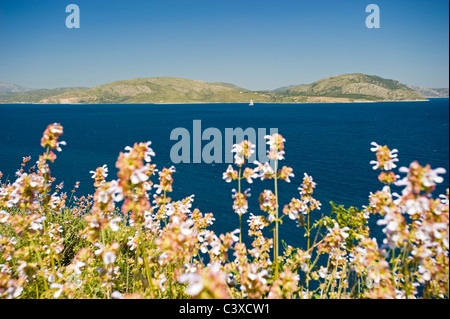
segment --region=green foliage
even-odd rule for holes
[[[365,216],[364,210],[353,207],[345,208],[344,205],[338,205],[330,201],[331,209],[331,215],[324,218],[327,223],[331,223],[332,220],[335,220],[338,224],[340,228],[348,227],[349,229],[348,233],[349,235],[346,239],[346,243],[347,247],[351,250],[359,244],[361,238],[369,238],[368,216]]]

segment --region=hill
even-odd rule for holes
[[[398,82],[371,75],[367,75],[358,73],[329,77],[307,85],[290,86],[272,91],[251,91],[232,84],[219,82],[212,83],[173,77],[142,78],[113,82],[91,88],[63,88],[51,90],[40,90],[0,94],[0,103],[12,103],[79,104],[147,103],[162,104],[215,103],[248,103],[251,99],[257,103],[293,103],[377,101],[426,100],[421,94]]]
[[[427,88],[415,86],[408,85],[408,87],[424,96],[426,98],[448,98],[449,96],[449,89],[447,88]]]
[[[12,93],[21,92],[29,90],[30,89],[27,89],[18,85],[10,83],[6,83],[0,82],[0,92],[3,93]]]
[[[311,84],[298,86],[279,93],[281,95],[292,97],[306,97],[319,98],[323,97],[345,99],[352,101],[393,101],[416,100],[426,100],[420,93],[414,91],[407,86],[397,81],[383,78],[373,75],[369,75],[357,73],[355,74],[347,74],[329,77],[318,81]]]
[[[78,88],[70,87],[68,88],[47,89],[33,90],[29,90],[21,92],[0,92],[0,103],[46,103],[45,101],[50,98],[63,94],[66,92],[82,92],[83,90],[87,90],[87,88]]]
[[[85,90],[68,91],[62,94],[47,98],[41,101],[41,103],[103,103],[107,104],[122,103],[145,103],[166,104],[189,103],[220,103],[224,102],[235,103],[244,103],[250,101],[254,97],[255,93],[226,83],[210,83],[199,81],[180,78],[164,77],[159,77],[155,78],[142,78],[123,81],[117,81]]]

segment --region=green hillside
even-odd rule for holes
[[[334,76],[323,79],[308,85],[304,85],[292,88],[281,93],[279,95],[291,96],[325,97],[340,98],[345,98],[357,100],[382,100],[398,101],[405,100],[424,100],[424,97],[407,86],[397,81],[383,78],[376,76],[358,73],[354,74],[346,74],[338,76]]]

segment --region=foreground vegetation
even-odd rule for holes
[[[204,214],[192,207],[194,195],[178,200],[169,197],[173,189],[175,167],[157,169],[150,159],[155,155],[148,142],[126,147],[117,159],[118,179],[108,180],[108,168],[104,166],[91,171],[96,189],[94,196],[76,197],[76,186],[70,194],[62,193],[60,185],[54,185],[49,165],[56,160],[55,150],[60,151],[65,142],[59,140],[63,132],[62,126],[56,123],[48,126],[41,140],[44,151],[34,166],[27,168],[30,157],[25,158],[14,182],[0,182],[0,298],[287,298],[449,298],[449,227],[449,192],[434,199],[432,193],[446,171],[441,168],[422,167],[416,162],[399,170],[403,178],[394,173],[397,151],[372,143],[376,158],[372,163],[374,169],[380,170],[379,181],[385,185],[379,192],[371,193],[367,207],[361,209],[332,205],[332,211],[318,218],[321,203],[313,197],[316,182],[305,172],[298,196],[283,206],[278,201],[278,183],[287,182],[294,176],[293,169],[280,164],[284,158],[284,138],[278,134],[266,137],[270,150],[268,155],[274,165],[247,162],[255,147],[247,140],[233,146],[234,162],[223,174],[224,181],[235,184],[232,207],[239,218],[235,231],[218,235],[208,228],[216,221],[212,213]],[[280,246],[279,224],[283,222],[296,222],[300,236],[306,236],[305,247]],[[242,191],[244,184],[257,181],[267,182],[267,188],[259,197],[261,214],[248,212],[248,191]],[[379,217],[377,224],[383,227],[384,239],[380,242],[370,236],[369,219]],[[249,224],[248,234],[241,233],[242,221]],[[393,185],[402,187],[401,193],[390,192]],[[268,228],[272,230],[270,238],[264,235]],[[251,245],[246,245],[244,238],[250,238]]]

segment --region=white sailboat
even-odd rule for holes
[[[254,105],[254,103],[252,99],[251,100],[249,105],[252,106]]]

